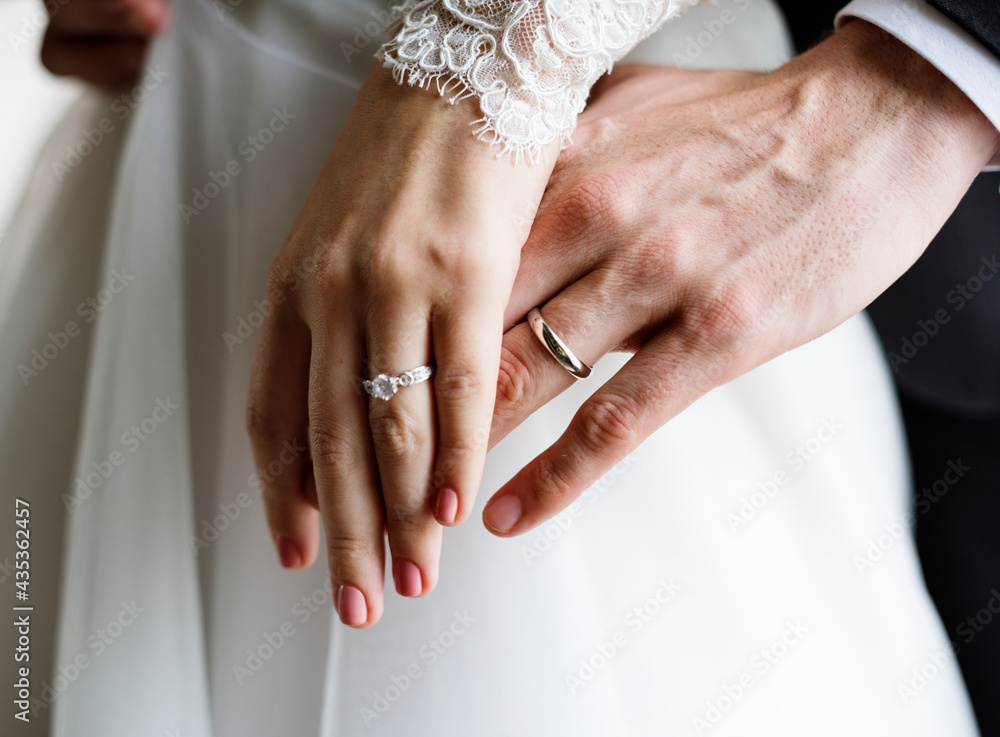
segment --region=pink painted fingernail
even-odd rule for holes
[[[278,552],[281,565],[286,568],[300,568],[303,558],[300,550],[296,544],[290,539],[279,534],[275,534],[274,539]]]
[[[440,523],[449,525],[454,524],[457,515],[459,502],[457,492],[453,489],[449,487],[443,487],[438,492],[436,496],[435,507],[435,517]]]
[[[364,596],[359,589],[351,585],[341,585],[338,591],[337,598],[337,607],[342,623],[351,626],[363,625],[367,620],[367,607]]]
[[[484,520],[489,527],[498,532],[506,532],[513,528],[521,516],[521,504],[518,498],[512,494],[507,494],[490,502],[484,511]]]
[[[408,597],[418,597],[422,592],[422,579],[420,570],[414,563],[407,559],[403,558],[397,558],[394,562],[394,569],[393,574],[397,591],[400,595]]]

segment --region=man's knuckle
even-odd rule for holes
[[[512,408],[527,399],[530,392],[531,377],[526,363],[505,345],[501,350],[501,354],[497,382],[497,394],[496,401],[497,409],[501,411],[507,408]]]
[[[618,397],[607,396],[594,398],[581,408],[577,427],[579,436],[589,451],[599,451],[611,448],[626,447],[630,448],[637,443],[641,430],[641,418],[628,401]]]
[[[597,174],[579,183],[567,193],[562,202],[557,205],[557,213],[571,233],[577,232],[580,228],[591,227],[598,221],[612,227],[622,224],[627,218],[626,198],[620,178],[611,174]]]
[[[564,507],[575,498],[575,487],[565,471],[560,466],[550,463],[543,463],[537,471],[534,487],[538,498],[540,507],[544,509],[559,509]]]
[[[697,298],[691,312],[695,330],[707,342],[714,345],[729,346],[741,340],[750,328],[757,307],[755,298],[747,284],[733,281],[727,281],[706,289],[701,296]]]

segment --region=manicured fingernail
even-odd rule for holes
[[[418,597],[422,592],[422,579],[420,570],[414,563],[404,558],[397,558],[394,562],[394,569],[393,574],[397,591],[400,595],[408,597]]]
[[[274,538],[281,564],[284,568],[297,568],[301,566],[303,558],[301,552],[296,544],[291,539],[275,533]]]
[[[363,624],[367,621],[367,607],[364,596],[358,588],[350,585],[341,585],[338,591],[337,598],[337,607],[342,623],[351,626],[357,626]]]
[[[521,516],[521,505],[519,500],[514,494],[508,494],[490,502],[484,511],[484,520],[489,527],[498,532],[506,532],[513,528]]]
[[[442,524],[454,524],[457,515],[459,502],[457,492],[453,489],[449,487],[443,487],[437,492],[435,503],[435,518]]]

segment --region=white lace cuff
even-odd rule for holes
[[[472,96],[478,98],[483,117],[475,122],[477,137],[502,146],[502,153],[536,160],[541,150],[557,138],[565,146],[584,107],[592,84],[629,50],[664,23],[700,0],[405,0],[393,9],[398,28],[393,38],[380,49],[377,56],[399,81],[428,88],[433,81],[442,95],[450,95],[450,103]]]

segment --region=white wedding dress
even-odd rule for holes
[[[0,275],[0,457],[3,479],[2,596],[14,602],[13,498],[31,503],[31,721],[3,733],[67,737],[406,736],[900,735],[962,737],[977,734],[957,665],[921,578],[909,523],[906,461],[898,414],[881,352],[864,316],[712,393],[659,431],[553,523],[513,541],[491,537],[478,521],[482,504],[496,488],[561,432],[581,400],[626,361],[616,354],[601,361],[594,375],[539,412],[490,454],[477,513],[445,536],[439,586],[426,598],[411,601],[388,592],[383,620],[361,632],[333,621],[324,561],[301,573],[280,570],[256,488],[242,414],[266,271],[342,123],[378,45],[384,0],[173,0],[171,28],[152,47],[141,104],[89,93],[75,105],[48,145],[14,227]],[[670,22],[631,53],[635,61],[759,67],[780,64],[790,48],[773,5],[761,0],[721,0]],[[0,627],[4,684],[16,683],[16,628]],[[50,162],[66,165],[58,183]]]

